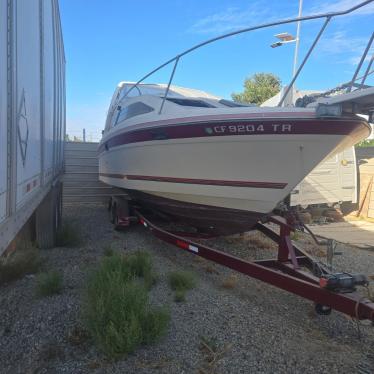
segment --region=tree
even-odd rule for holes
[[[281,87],[281,81],[279,77],[273,74],[269,73],[257,73],[252,76],[245,79],[244,84],[244,91],[240,93],[234,93],[231,95],[233,100],[238,102],[245,103],[251,103],[259,105],[275,95],[280,91]]]

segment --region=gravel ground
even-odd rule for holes
[[[74,221],[80,226],[84,242],[79,248],[57,248],[42,251],[42,256],[45,260],[44,268],[61,270],[64,278],[63,292],[58,295],[40,299],[35,297],[35,276],[27,276],[20,280],[0,287],[0,373],[246,373],[373,373],[374,328],[363,324],[359,338],[356,323],[334,311],[328,318],[316,315],[310,302],[177,249],[155,238],[141,226],[134,226],[126,232],[114,232],[107,220],[106,208],[99,206],[75,206],[65,208],[65,219]],[[141,348],[128,357],[116,362],[110,362],[86,339],[74,339],[80,332],[80,301],[87,270],[99,261],[108,245],[122,252],[144,249],[151,252],[155,269],[161,278],[151,292],[151,302],[156,305],[168,305],[171,311],[171,320],[168,332],[158,343]],[[235,238],[223,238],[211,240],[210,244],[220,247],[229,248],[232,253],[249,259],[265,257],[275,252],[271,249],[253,249],[253,243],[264,244],[262,237],[251,238],[246,236]],[[336,257],[336,268],[374,274],[374,253],[340,245],[343,256]],[[188,292],[186,303],[174,303],[172,293],[167,284],[167,272],[186,268],[195,274],[198,284],[196,288]],[[217,361],[212,370],[207,370],[206,353],[201,347],[201,337],[215,341],[217,346]],[[223,284],[229,277],[233,282],[233,288],[224,288]],[[309,239],[303,236],[301,240],[306,247],[310,247]]]

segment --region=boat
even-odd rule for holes
[[[170,60],[136,82],[120,82],[115,91],[109,109],[103,136],[99,146],[99,176],[101,181],[124,190],[136,204],[183,224],[213,235],[225,235],[247,231],[259,221],[265,222],[274,209],[278,207],[291,192],[319,163],[352,146],[370,134],[370,128],[368,120],[358,115],[371,113],[374,106],[374,90],[366,86],[331,99],[324,97],[303,107],[288,106],[260,107],[233,102],[199,90],[172,85],[174,73],[181,56],[220,38],[216,38],[190,49]],[[173,61],[174,67],[168,83],[162,84],[149,84],[142,81]],[[308,16],[303,19],[314,19],[318,16]],[[234,32],[221,37],[233,36]]]
[[[267,108],[241,105],[200,91],[171,86],[162,114],[158,114],[165,90],[165,85],[151,84],[138,85],[132,96],[124,96],[135,83],[121,82],[116,90],[99,150],[99,168],[100,178],[103,182],[126,190],[130,197],[144,206],[164,213],[179,221],[206,231],[222,234],[229,234],[247,230],[269,214],[293,189],[303,178],[323,160],[331,157],[356,143],[370,134],[370,127],[363,118],[349,114],[334,116],[329,113],[319,116],[315,108]]]

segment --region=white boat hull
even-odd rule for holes
[[[363,137],[367,130],[366,126],[362,124],[350,134],[283,134],[250,135],[244,134],[238,135],[165,139],[161,140],[137,141],[111,147],[101,148],[99,167],[101,181],[130,191],[138,191],[156,197],[180,202],[240,211],[262,216],[271,212],[314,167],[324,159],[352,145]]]

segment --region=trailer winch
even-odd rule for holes
[[[369,282],[367,277],[365,275],[361,274],[337,273],[332,274],[326,274],[321,277],[319,283],[321,287],[329,290],[335,292],[342,292],[340,293],[348,292],[352,292],[356,291],[356,286],[368,286]]]

